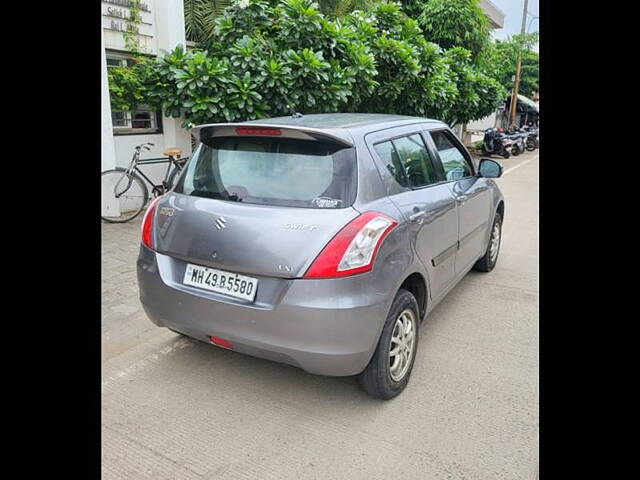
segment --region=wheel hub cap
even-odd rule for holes
[[[415,316],[412,310],[406,309],[397,318],[392,334],[389,356],[391,377],[396,382],[401,380],[406,374],[409,368],[413,354],[415,342]]]
[[[490,248],[490,257],[492,262],[495,262],[498,252],[500,244],[500,238],[501,234],[500,227],[499,223],[496,223],[493,229]]]

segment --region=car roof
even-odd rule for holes
[[[433,122],[442,123],[438,121],[426,118],[410,116],[389,114],[365,113],[321,113],[319,114],[313,114],[303,115],[299,117],[287,116],[248,121],[242,123],[291,126],[304,127],[316,129],[334,129],[363,130],[372,131],[399,125],[423,122],[428,123]]]
[[[441,121],[426,118],[400,115],[369,113],[322,113],[304,115],[295,117],[289,116],[259,119],[234,123],[219,123],[198,125],[192,128],[192,133],[199,139],[201,130],[206,129],[210,131],[214,129],[219,131],[243,125],[252,125],[266,127],[281,127],[285,129],[289,129],[289,133],[296,131],[332,139],[347,146],[353,147],[354,137],[361,137],[369,133],[389,128],[405,125],[420,123],[432,123],[436,126],[447,126]]]

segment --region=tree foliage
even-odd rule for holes
[[[113,110],[133,110],[137,104],[144,102],[146,93],[143,83],[144,76],[134,67],[112,67],[108,69],[108,79],[111,105]]]
[[[215,19],[222,14],[227,7],[231,4],[231,0],[183,0],[184,11],[185,33],[187,40],[199,43],[206,42],[211,36],[213,31]]]
[[[480,69],[486,74],[499,81],[505,88],[510,90],[513,86],[513,77],[516,72],[518,56],[522,57],[521,76],[519,90],[523,95],[530,97],[539,90],[539,54],[531,50],[538,40],[538,33],[514,35],[505,41],[496,40],[483,52],[479,61]]]
[[[372,9],[379,0],[319,0],[318,2],[320,11],[329,17],[336,18],[342,17],[356,10],[366,11]]]
[[[437,44],[444,49],[456,47],[462,47],[472,52],[473,61],[477,58],[490,42],[490,30],[489,21],[486,15],[480,7],[480,0],[406,0],[404,4],[404,8],[408,15],[417,19],[424,32],[426,39]]]
[[[522,59],[521,74],[519,90],[522,94],[528,97],[533,97],[535,92],[539,92],[539,55],[537,52],[529,51],[524,54]]]
[[[236,121],[290,114],[293,110],[305,113],[349,111],[391,113],[432,117],[455,123],[483,117],[496,108],[506,94],[501,85],[473,65],[473,51],[458,47],[446,50],[427,40],[417,20],[409,18],[397,3],[379,2],[366,12],[357,10],[341,18],[332,19],[324,15],[313,0],[283,0],[270,3],[264,0],[235,0],[213,23],[211,35],[202,49],[185,50],[180,46],[154,60],[142,60],[132,68],[147,103],[162,108],[166,115],[174,117],[184,115],[186,126],[221,121]],[[111,87],[117,98],[127,97],[121,91],[123,84]]]
[[[471,52],[460,47],[456,47],[446,51],[445,56],[448,64],[455,75],[455,80],[458,91],[458,99],[448,113],[448,120],[449,124],[466,123],[473,120],[483,118],[492,113],[497,106],[496,99],[503,100],[507,92],[498,81],[472,67]]]

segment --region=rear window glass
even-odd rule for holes
[[[219,137],[206,140],[199,146],[189,163],[186,171],[174,191],[190,195],[245,203],[313,208],[342,208],[351,206],[355,198],[356,176],[356,162],[354,149],[316,141],[282,138]]]

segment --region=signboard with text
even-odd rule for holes
[[[124,51],[128,50],[126,46],[124,32],[130,31],[137,39],[141,53],[157,54],[157,42],[155,36],[154,13],[153,14],[154,0],[142,0],[139,4],[140,23],[134,23],[129,20],[131,13],[130,0],[102,0],[102,26],[104,33],[105,48],[115,50]]]

